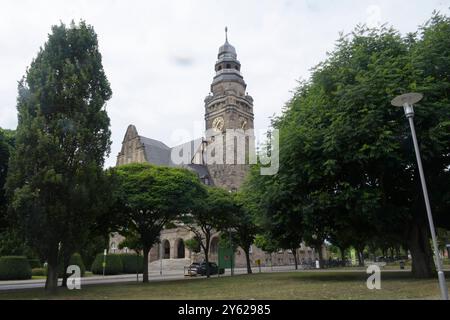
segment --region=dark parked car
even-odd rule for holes
[[[199,263],[195,263],[191,264],[188,268],[188,274],[191,275],[199,275],[206,276],[207,270],[206,265],[207,267],[206,262],[203,262]],[[210,275],[223,274],[224,274],[224,268],[219,268],[217,264],[213,262],[209,262],[209,271]]]

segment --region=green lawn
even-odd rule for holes
[[[420,280],[412,279],[408,273],[396,273],[387,271],[382,273],[382,279],[381,290],[368,290],[366,286],[367,275],[363,272],[310,272],[270,273],[206,279],[153,282],[145,285],[136,283],[86,286],[80,290],[70,291],[66,289],[61,289],[54,295],[48,295],[41,289],[35,289],[23,291],[5,292],[0,292],[0,299],[140,299],[346,299],[439,299],[439,291],[437,280],[433,279]]]

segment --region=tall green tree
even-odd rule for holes
[[[430,20],[425,23],[419,30],[411,46],[411,65],[414,73],[412,86],[415,90],[424,94],[424,99],[415,109],[416,115],[414,119],[418,138],[434,217],[437,227],[450,229],[450,169],[450,73],[450,18],[435,12]],[[409,228],[409,245],[411,251],[421,252],[423,248],[427,248],[425,252],[429,253],[428,247],[430,238],[418,170],[415,162],[412,143],[408,142],[406,153],[410,156],[407,161],[409,177],[415,182],[408,185],[408,191],[411,196],[408,199],[412,214],[413,223]],[[413,255],[413,268],[419,268],[421,256]],[[422,242],[410,241],[417,236]],[[407,125],[406,119],[402,119],[405,126]],[[412,140],[408,132],[407,139]]]
[[[160,234],[165,225],[181,215],[192,211],[198,199],[205,195],[204,188],[197,176],[192,172],[185,169],[156,166],[146,163],[141,164],[133,164],[117,167],[110,172],[118,176],[118,201],[119,209],[122,213],[124,223],[120,231],[122,235],[129,238],[136,237],[143,250],[144,260],[143,283],[148,282],[148,258],[151,247],[159,241]]]
[[[35,257],[35,255],[32,251],[26,244],[24,238],[11,222],[11,218],[7,215],[7,200],[5,190],[5,186],[7,175],[10,155],[14,148],[15,135],[15,131],[0,128],[0,256],[15,255],[22,255],[30,257]]]
[[[18,105],[18,124],[16,138],[16,148],[12,155],[7,180],[7,190],[10,201],[10,209],[27,240],[48,263],[46,289],[53,290],[57,287],[57,266],[64,256],[70,256],[74,251],[78,243],[82,243],[89,234],[89,225],[95,220],[99,199],[98,195],[101,184],[105,156],[110,153],[110,121],[104,106],[113,94],[103,68],[97,37],[93,27],[82,21],[78,24],[53,26],[47,41],[34,60],[19,85]]]
[[[228,231],[228,228],[232,228],[232,213],[236,211],[236,206],[231,193],[224,189],[216,187],[206,187],[206,194],[202,197],[197,197],[195,208],[180,218],[184,222],[185,228],[192,232],[198,241],[203,252],[206,265],[206,274],[208,278],[210,277],[209,262],[209,258],[211,239],[214,234],[219,231]]]
[[[298,269],[298,261],[297,250],[304,239],[305,233],[303,214],[301,207],[297,201],[297,196],[292,194],[288,188],[284,184],[284,177],[279,174],[272,176],[264,176],[260,175],[257,165],[251,172],[249,178],[244,185],[241,197],[244,204],[244,208],[249,211],[252,218],[258,229],[254,229],[255,233],[262,232],[270,243],[276,244],[277,249],[291,250],[294,257],[295,264],[295,268]]]
[[[7,211],[7,201],[4,188],[5,186],[8,169],[8,165],[10,156],[14,143],[14,132],[0,128],[0,233],[6,230],[8,226]]]
[[[435,13],[432,18],[414,34],[403,37],[394,28],[382,27],[374,30],[360,25],[349,35],[340,38],[326,60],[314,68],[310,80],[300,83],[292,99],[285,108],[282,115],[273,120],[273,127],[280,130],[280,168],[276,177],[252,177],[257,181],[255,191],[263,195],[270,195],[270,189],[279,190],[291,196],[290,205],[301,214],[307,240],[315,237],[319,242],[339,236],[344,243],[350,243],[360,251],[374,239],[384,238],[397,241],[397,246],[406,242],[413,258],[413,274],[417,277],[430,277],[433,273],[430,240],[420,182],[408,124],[401,109],[392,107],[389,103],[396,95],[411,91],[423,92],[426,98],[416,106],[416,127],[437,226],[448,227],[450,164],[449,125],[450,111],[449,96],[450,44],[450,18]]]
[[[260,229],[255,222],[255,210],[257,210],[251,202],[247,200],[248,198],[244,191],[232,194],[232,200],[234,204],[228,213],[227,224],[230,230],[233,243],[241,247],[245,254],[246,260],[247,273],[251,274],[252,272],[250,256],[250,249],[254,242],[257,234],[259,233]],[[228,234],[224,234],[224,238],[227,239]]]

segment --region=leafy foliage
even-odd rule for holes
[[[47,276],[47,269],[45,268],[33,268],[32,270],[32,274],[33,278],[35,276]]]
[[[122,260],[123,269],[123,273],[128,274],[132,274],[137,272],[142,273],[143,271],[143,264],[144,260],[142,256],[141,255],[133,254],[121,254],[119,255]]]
[[[120,255],[114,254],[107,254],[106,257],[102,254],[98,254],[95,259],[92,265],[91,270],[93,274],[102,275],[103,273],[103,264],[105,260],[105,275],[115,275],[123,273],[123,264]]]
[[[6,180],[8,169],[10,154],[13,148],[14,144],[14,132],[9,130],[5,130],[0,128],[0,233],[8,228],[7,207],[7,202],[4,188]]]
[[[104,158],[110,151],[110,121],[105,109],[105,102],[110,99],[112,93],[102,65],[102,58],[98,48],[98,40],[93,28],[82,21],[78,24],[53,26],[47,42],[33,61],[24,78],[19,84],[18,108],[18,125],[16,133],[16,146],[11,158],[7,181],[7,188],[11,212],[20,231],[26,236],[28,241],[49,264],[49,274],[47,280],[47,288],[54,290],[57,284],[56,280],[59,248],[63,250],[65,259],[69,258],[76,248],[83,244],[91,231],[89,227],[94,222],[104,200],[102,179]]]
[[[197,253],[201,252],[202,248],[201,250],[200,240],[195,237],[192,238],[185,241],[185,243],[186,248],[187,248],[192,251],[192,252]]]
[[[423,92],[426,98],[416,106],[415,120],[434,212],[438,224],[448,228],[450,165],[449,91],[450,85],[450,18],[435,13],[430,21],[420,28],[419,32],[403,37],[393,28],[370,29],[359,25],[352,34],[340,38],[326,60],[314,68],[309,81],[301,82],[281,115],[272,120],[273,127],[280,130],[280,170],[276,176],[259,176],[257,168],[252,173],[247,185],[255,193],[248,198],[260,209],[257,222],[267,230],[265,234],[280,246],[293,235],[301,235],[311,245],[318,246],[328,239],[343,249],[353,245],[360,252],[370,243],[386,243],[390,245],[406,245],[413,255],[413,273],[419,277],[430,276],[432,263],[425,211],[415,157],[408,126],[401,109],[392,107],[389,103],[396,95],[411,91]]]
[[[137,237],[144,253],[144,261],[148,261],[148,254],[152,246],[158,242],[160,233],[164,226],[182,213],[190,212],[196,203],[196,199],[204,194],[204,190],[197,176],[192,172],[185,169],[164,167],[145,163],[125,165],[114,169],[111,174],[117,176],[118,181],[117,188],[118,206],[123,215],[123,226],[120,232],[127,237]],[[148,264],[144,263],[144,282],[148,282]]]
[[[32,274],[30,266],[26,257],[22,256],[4,256],[0,258],[0,280],[22,280],[31,279]]]
[[[212,235],[216,231],[226,230],[230,226],[230,222],[232,218],[232,213],[235,207],[231,194],[227,190],[216,187],[207,187],[203,196],[198,194],[195,200],[193,210],[181,216],[181,220],[184,222],[184,226],[194,234],[204,254],[204,258],[206,262],[209,262],[209,254]],[[207,263],[206,275],[209,277],[209,264]]]
[[[77,265],[80,269],[82,278],[85,274],[86,269],[81,256],[79,253],[76,253],[72,255],[69,262],[69,265]]]

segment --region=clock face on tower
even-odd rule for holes
[[[215,131],[222,131],[224,127],[224,121],[223,117],[218,117],[213,120],[212,127]]]

